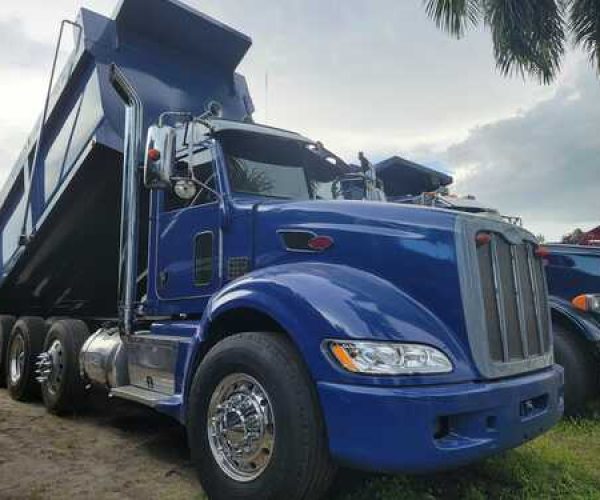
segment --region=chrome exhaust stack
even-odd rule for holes
[[[127,335],[133,334],[137,287],[136,280],[137,275],[139,219],[139,167],[143,164],[141,145],[143,117],[143,107],[141,99],[120,68],[113,64],[110,70],[110,80],[113,87],[120,97],[125,105],[126,112],[125,121],[125,132],[123,154],[123,169],[121,219],[120,257],[119,282],[119,316],[121,332]]]

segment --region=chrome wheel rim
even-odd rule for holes
[[[11,383],[14,385],[18,384],[24,372],[25,362],[25,346],[23,337],[18,333],[13,339],[10,347],[9,358],[9,370]]]
[[[218,385],[210,398],[207,421],[208,440],[214,459],[225,474],[236,481],[245,482],[254,480],[264,472],[270,462],[275,442],[275,425],[272,406],[268,394],[259,382],[248,374],[238,373],[226,376]]]
[[[51,369],[47,378],[46,387],[51,394],[56,394],[61,383],[64,369],[63,348],[61,343],[59,340],[55,339],[48,350],[46,351],[51,363]]]

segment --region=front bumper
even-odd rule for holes
[[[561,418],[563,411],[563,369],[555,365],[543,371],[498,381],[437,386],[398,388],[345,385],[321,382],[317,384],[328,433],[331,454],[336,461],[347,466],[383,472],[408,472],[419,473],[456,467],[517,446],[547,431]]]

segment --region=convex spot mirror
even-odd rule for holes
[[[152,189],[170,189],[174,169],[176,145],[176,133],[174,128],[169,126],[164,125],[162,126],[151,126],[148,131],[148,137],[145,155],[144,172],[144,183],[147,188]]]

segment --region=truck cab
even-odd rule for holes
[[[14,400],[27,400],[40,392],[48,411],[62,415],[81,405],[90,386],[103,387],[111,396],[138,402],[174,418],[186,426],[190,450],[204,490],[211,499],[315,499],[324,496],[339,464],[374,471],[423,473],[456,467],[517,446],[550,429],[563,415],[563,370],[553,360],[547,292],[539,248],[532,234],[506,222],[450,210],[377,202],[382,198],[367,160],[358,175],[320,143],[296,133],[252,123],[253,106],[244,78],[234,71],[250,45],[250,38],[175,1],[124,0],[111,20],[84,10],[79,21],[83,41],[0,195],[1,274],[0,279],[0,375]]]

